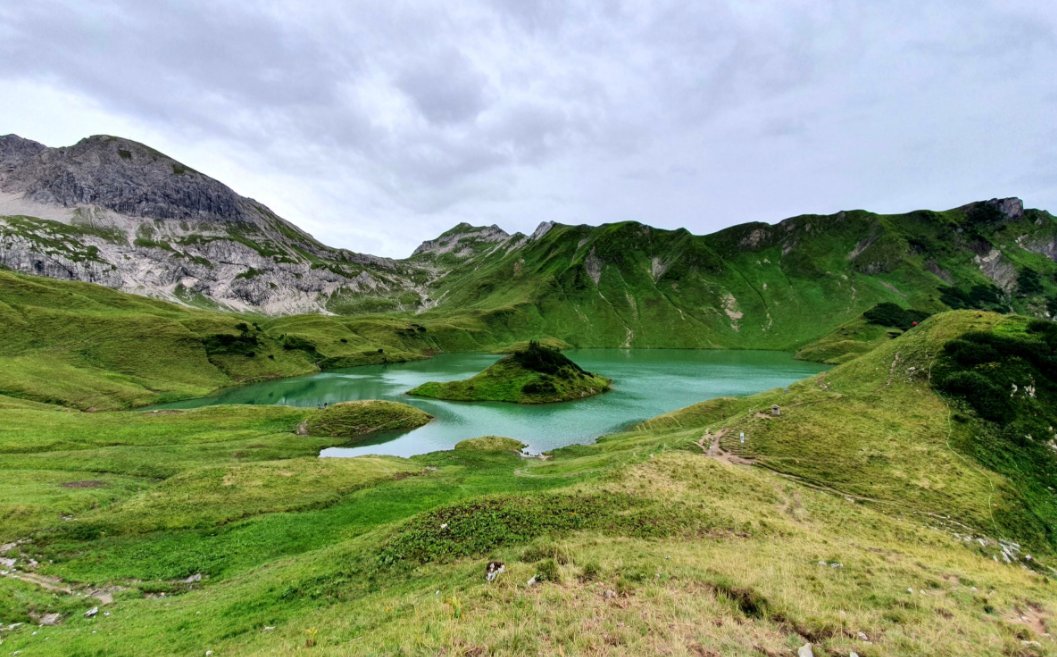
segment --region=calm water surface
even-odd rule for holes
[[[351,400],[384,399],[400,401],[419,407],[437,418],[427,425],[406,433],[378,434],[367,444],[326,449],[320,455],[327,457],[346,457],[373,454],[407,456],[451,448],[462,439],[484,435],[510,436],[528,444],[531,451],[544,451],[575,443],[586,443],[650,417],[714,397],[744,395],[786,385],[827,368],[821,365],[794,360],[789,353],[758,351],[654,350],[587,349],[564,352],[588,371],[599,373],[614,379],[613,391],[584,400],[546,405],[521,405],[493,402],[450,402],[413,398],[403,393],[427,381],[446,381],[470,377],[498,359],[498,355],[471,353],[443,354],[426,361],[354,368],[255,384],[222,392],[215,396],[166,405],[171,408],[188,408],[219,404],[280,404],[311,407]]]

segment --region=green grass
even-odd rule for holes
[[[1053,508],[1045,477],[1057,464],[1020,450],[966,401],[936,390],[947,344],[978,332],[1018,340],[1028,336],[1028,319],[971,311],[940,314],[833,369],[787,388],[746,398],[713,400],[653,419],[592,444],[557,449],[546,459],[524,459],[515,440],[487,436],[415,458],[318,459],[320,449],[349,442],[348,433],[425,419],[401,405],[356,404],[323,410],[257,406],[224,406],[190,410],[128,411],[125,406],[196,394],[236,382],[348,363],[419,357],[444,349],[493,347],[522,340],[497,317],[394,316],[261,318],[187,309],[96,288],[0,273],[0,544],[27,539],[7,552],[21,571],[58,579],[75,594],[52,593],[30,582],[0,577],[0,638],[3,649],[28,655],[270,655],[559,654],[784,655],[811,641],[817,654],[1054,655],[1057,644],[1039,628],[1055,622]],[[92,619],[83,617],[96,587],[108,587],[115,599]],[[755,464],[707,456],[708,438],[722,432],[720,447]],[[60,626],[7,628],[9,623],[37,621],[45,612],[63,615]],[[1003,562],[998,539],[1022,544],[1014,565]],[[496,583],[484,582],[484,566],[493,559],[507,564]],[[891,252],[887,246],[868,257],[870,268]]]
[[[585,371],[555,349],[532,341],[527,348],[515,351],[469,379],[444,383],[427,382],[411,390],[408,394],[432,398],[463,401],[501,401],[527,404],[569,401],[603,393],[610,388],[611,380]]]
[[[504,452],[511,452],[520,454],[526,445],[520,441],[511,438],[496,436],[483,436],[481,437],[463,440],[456,444],[454,450],[469,451]]]
[[[355,438],[386,431],[406,431],[426,424],[433,419],[429,414],[406,404],[381,400],[366,400],[337,403],[309,416],[305,423],[307,435],[340,438]]]

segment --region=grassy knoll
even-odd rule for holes
[[[308,435],[347,438],[354,438],[384,431],[411,430],[427,423],[433,418],[426,413],[409,405],[383,400],[366,400],[338,403],[314,414],[305,422],[305,430]]]
[[[528,404],[568,401],[595,395],[607,391],[611,384],[609,379],[585,371],[557,350],[533,341],[526,348],[517,350],[493,364],[480,373],[466,380],[440,383],[429,381],[408,392],[412,395],[441,399],[464,401],[501,401]]]
[[[85,594],[105,585],[115,600],[92,619],[82,613],[99,601],[46,591],[25,582],[0,577],[3,649],[28,655],[352,655],[522,655],[551,654],[790,655],[810,641],[817,655],[1055,655],[1053,546],[1040,526],[1052,520],[1015,475],[983,460],[971,449],[993,429],[970,405],[933,387],[947,343],[974,333],[1031,337],[1026,320],[976,312],[937,315],[866,355],[789,388],[747,398],[714,400],[660,417],[591,445],[558,449],[546,460],[521,458],[512,441],[492,437],[465,442],[454,450],[404,459],[371,457],[346,460],[306,458],[335,440],[296,435],[295,428],[318,410],[230,406],[181,412],[82,413],[19,403],[0,407],[0,500],[22,485],[27,502],[16,527],[3,522],[3,539],[30,538],[7,552],[7,558],[39,561],[35,571]],[[6,629],[9,622],[38,619],[47,612],[64,616],[56,627]],[[496,558],[507,566],[494,584],[484,582],[485,563]],[[64,478],[107,482],[106,487],[62,488]],[[998,539],[1022,544],[1008,565]],[[44,471],[60,474],[29,489],[25,481]],[[779,402],[781,416],[760,413]],[[46,496],[54,481],[61,494]]]

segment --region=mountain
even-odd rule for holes
[[[392,260],[326,247],[261,204],[241,196],[223,184],[139,143],[110,136],[92,136],[66,148],[50,148],[14,135],[0,136],[0,216],[0,265],[18,271],[88,282],[188,304],[279,314],[324,310],[329,302],[350,294],[362,298],[416,290],[404,267]]]
[[[1044,211],[1023,209],[1020,199],[993,199],[942,212],[922,211],[883,216],[861,210],[795,217],[773,225],[761,223],[738,225],[704,237],[681,230],[661,230],[630,221],[594,227],[543,224],[532,237],[515,235],[470,252],[431,285],[437,308],[478,318],[490,332],[513,339],[533,334],[551,336],[577,346],[793,348],[801,346],[856,318],[875,305],[886,302],[930,312],[968,307],[1051,316],[1057,309],[1057,218]]]
[[[255,201],[141,144],[113,137],[90,137],[69,148],[51,148],[14,136],[0,137],[0,265],[17,271],[91,282],[181,303],[276,315],[323,311],[341,314],[413,313],[476,331],[485,343],[503,343],[548,336],[575,346],[799,348],[831,333],[881,302],[933,312],[954,308],[980,308],[1047,317],[1057,313],[1057,219],[1046,211],[1026,209],[1018,198],[991,199],[940,212],[924,210],[886,216],[861,210],[793,217],[775,224],[748,223],[703,236],[627,222],[588,227],[543,222],[531,236],[463,223],[422,244],[407,260],[393,260],[328,248]],[[828,357],[841,357],[827,346]]]

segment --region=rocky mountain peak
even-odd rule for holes
[[[468,223],[462,222],[432,240],[425,241],[412,253],[412,258],[435,257],[449,255],[459,258],[469,257],[492,245],[507,241],[511,236],[495,224],[486,227],[474,226]]]
[[[1024,208],[1022,199],[1015,197],[1007,198],[994,198],[984,201],[973,202],[959,208],[968,214],[975,215],[981,214],[1003,220],[1015,220],[1023,216]]]
[[[12,134],[0,136],[0,175],[13,169],[21,163],[47,149],[43,144]]]
[[[140,143],[121,138],[101,135],[86,138],[69,147],[48,148],[27,140],[10,140],[14,145],[0,151],[2,160],[7,166],[0,169],[0,190],[21,195],[23,199],[37,203],[67,207],[94,206],[132,217],[229,222],[253,222],[255,213],[251,204],[226,186]]]

